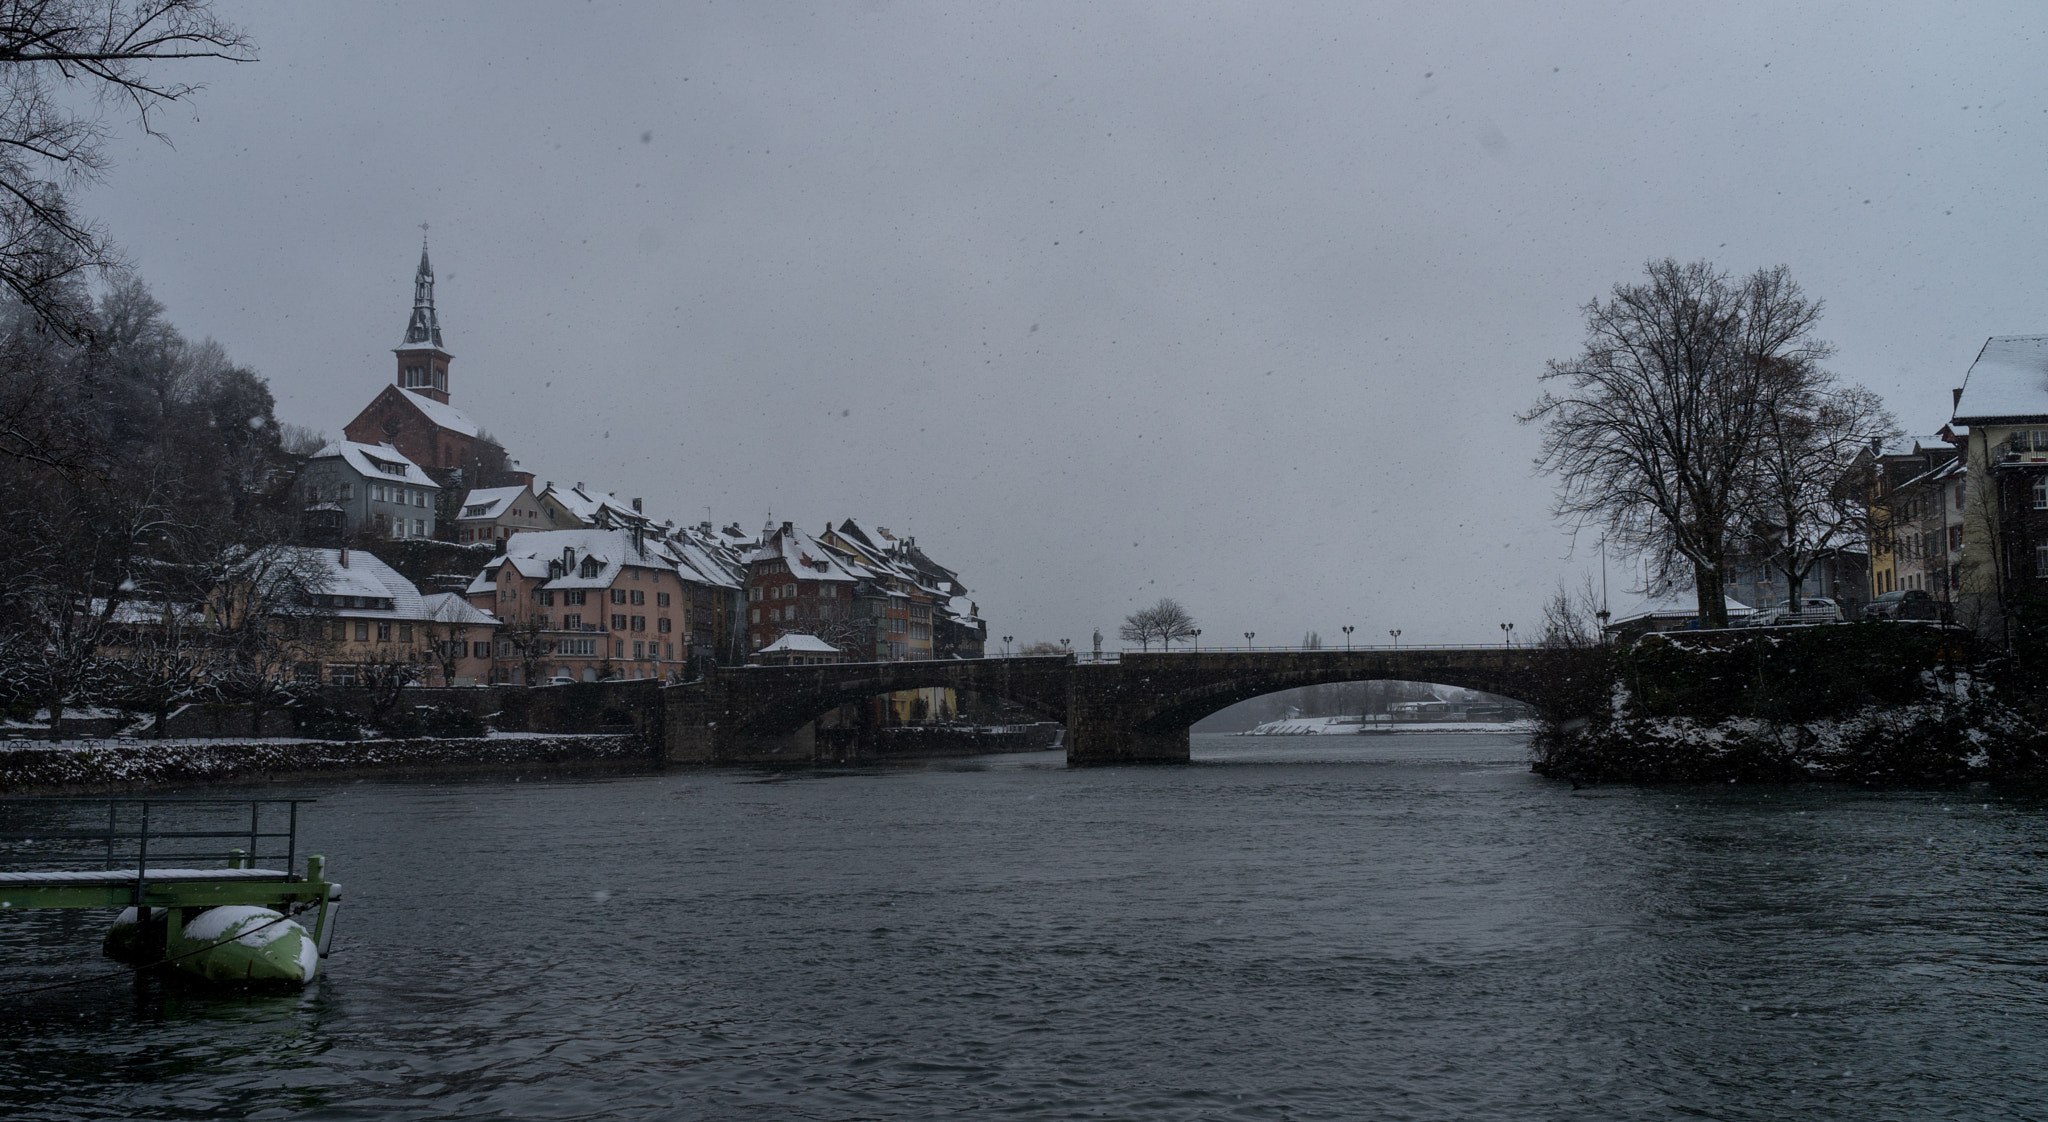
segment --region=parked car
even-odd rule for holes
[[[1832,599],[1817,597],[1801,597],[1796,607],[1789,604],[1770,609],[1753,617],[1755,626],[1796,626],[1843,622],[1844,617],[1839,606]]]
[[[1940,618],[1940,604],[1927,591],[1919,589],[1900,589],[1875,596],[1863,611],[1863,618],[1893,620],[1936,620]]]
[[[573,677],[557,675],[546,679],[542,684],[548,686],[565,685],[574,684],[575,680]]]

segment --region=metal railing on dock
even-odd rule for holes
[[[187,879],[195,870],[236,879],[289,880],[298,857],[297,835],[299,806],[317,801],[309,798],[255,799],[155,797],[0,798],[0,881],[55,884],[65,879],[131,885],[135,903],[143,902],[151,877]],[[265,861],[282,861],[281,868],[265,870]]]

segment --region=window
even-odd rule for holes
[[[339,486],[337,496],[340,500],[352,500],[354,487],[352,483],[344,483]]]
[[[413,492],[413,506],[423,508],[427,506],[427,493],[423,490]]]
[[[1963,529],[1960,525],[1948,527],[1948,548],[1950,552],[1960,551],[1962,547]]]
[[[299,683],[317,685],[320,680],[321,665],[317,662],[306,661],[298,663],[295,668],[295,678]]]
[[[625,640],[619,639],[614,641],[614,651],[616,657],[624,657]]]
[[[554,593],[551,591],[536,589],[533,594],[540,604],[550,607],[554,605]]]
[[[2036,478],[2032,485],[2032,502],[2033,508],[2039,510],[2048,509],[2048,474]]]
[[[413,639],[413,626],[409,623],[399,623],[398,638],[400,642],[410,643]]]
[[[656,601],[658,607],[666,607],[670,606],[670,594],[665,592],[656,593],[657,598]]]
[[[2035,567],[2034,576],[2039,577],[2048,577],[2048,539],[2037,544],[2035,554]]]
[[[425,521],[422,519],[413,519],[413,537],[425,537],[427,533]]]
[[[378,622],[376,640],[381,643],[386,643],[391,641],[391,624],[387,622]]]
[[[341,686],[352,686],[357,684],[356,668],[352,666],[335,666],[330,669],[329,679],[331,684]]]
[[[582,626],[581,613],[564,613],[562,624],[564,630],[580,630]]]
[[[631,625],[630,630],[637,632],[644,632],[646,629],[646,617],[641,615],[633,615],[631,618]]]
[[[610,592],[610,601],[614,604],[624,604],[627,602],[626,597],[626,590],[614,588]]]
[[[761,611],[758,607],[750,610],[750,622],[757,624],[761,622]]]
[[[561,639],[556,644],[556,653],[567,656],[577,656],[594,657],[596,653],[596,640],[591,638]]]
[[[666,651],[666,657],[672,660],[674,657],[674,647],[673,643],[664,644]]]
[[[367,621],[355,621],[355,640],[360,642],[369,640],[369,626]]]
[[[630,603],[638,607],[645,604],[645,593],[641,590],[631,590],[630,595]]]
[[[748,589],[748,600],[757,602],[761,600],[763,591],[762,587],[757,585]]]
[[[668,633],[672,630],[671,625],[671,620],[666,616],[657,618],[657,631],[661,633]]]
[[[488,641],[477,641],[472,644],[472,657],[476,659],[488,659],[490,656],[490,647]]]
[[[797,586],[794,582],[784,585],[784,594],[786,598],[795,598],[797,595]]]
[[[645,658],[645,643],[636,640],[633,644],[633,658],[636,660],[641,660]]]
[[[611,623],[611,630],[618,631],[622,631],[626,630],[626,623],[627,617],[622,614],[614,614],[610,617]]]
[[[586,602],[586,590],[564,590],[563,595],[563,604],[569,606],[583,606]]]

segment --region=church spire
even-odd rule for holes
[[[402,343],[394,351],[398,359],[395,383],[402,388],[442,403],[448,403],[448,365],[453,356],[444,348],[433,299],[434,279],[423,232],[422,252],[416,274],[414,305]]]
[[[433,301],[434,278],[429,259],[426,240],[423,234],[422,252],[415,278],[414,306],[402,343],[404,347],[430,346],[439,350],[443,343]]]

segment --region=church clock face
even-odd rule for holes
[[[401,424],[399,418],[391,417],[384,420],[381,427],[384,434],[388,437],[394,437],[400,432]]]

